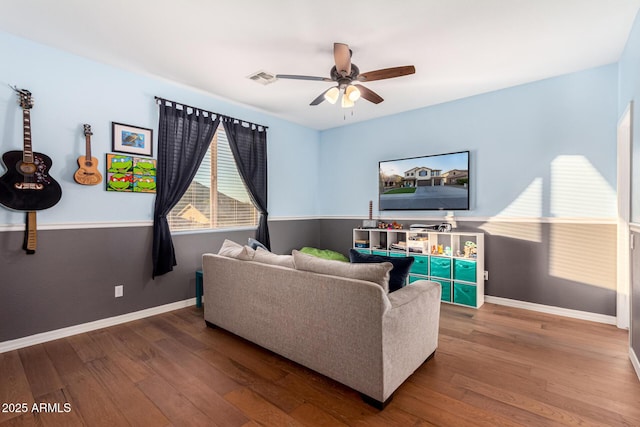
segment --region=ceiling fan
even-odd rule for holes
[[[300,80],[307,80],[329,82],[334,82],[338,84],[329,88],[322,93],[309,104],[315,106],[326,100],[332,104],[336,103],[342,93],[342,99],[341,103],[343,108],[353,107],[355,101],[361,97],[375,104],[382,102],[383,98],[373,91],[358,83],[399,77],[416,73],[414,65],[395,67],[360,73],[359,68],[351,62],[352,51],[346,43],[334,43],[334,57],[335,63],[330,72],[330,77],[321,77],[283,74],[277,74],[276,78]]]

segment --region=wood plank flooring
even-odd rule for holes
[[[611,326],[488,304],[479,310],[443,304],[438,348],[435,357],[416,371],[396,392],[394,399],[383,412],[364,404],[355,391],[222,330],[206,328],[200,309],[189,308],[14,351],[0,354],[0,427],[21,426],[388,426],[640,426],[640,383],[628,359],[627,332]],[[33,411],[33,403],[42,411]],[[14,405],[25,403],[26,408]]]

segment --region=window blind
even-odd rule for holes
[[[219,126],[207,152],[195,176],[188,189],[180,201],[172,210],[169,216],[169,226],[172,231],[225,228],[243,226],[256,226],[258,221],[258,214],[252,202],[236,167],[223,126]]]

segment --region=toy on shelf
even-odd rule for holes
[[[465,243],[464,250],[464,258],[476,258],[477,256],[477,246],[475,242],[470,241],[466,241]]]
[[[399,230],[403,229],[403,225],[398,223],[394,221],[390,223],[386,223],[382,221],[378,222],[378,229],[385,229],[392,230],[394,229]]]

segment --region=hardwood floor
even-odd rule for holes
[[[221,330],[206,328],[200,309],[189,308],[113,327],[0,354],[0,426],[166,426],[263,426],[518,426],[578,425],[583,426],[640,426],[640,383],[628,359],[627,332],[616,327],[487,304],[479,310],[443,304],[439,344],[435,357],[416,371],[396,392],[393,401],[381,413],[362,402],[357,392]],[[43,404],[41,412],[33,411],[33,404]],[[10,406],[25,403],[27,408]]]

